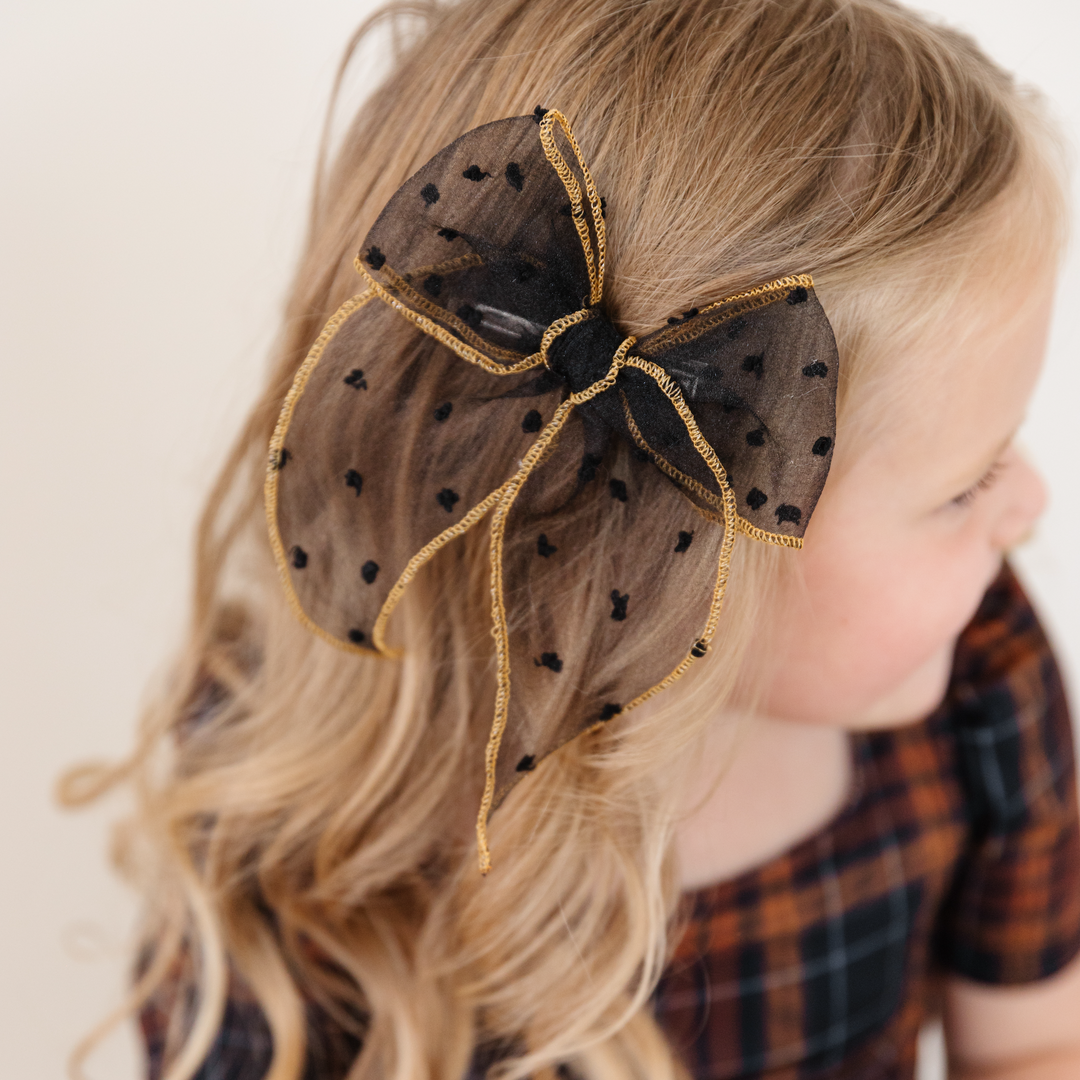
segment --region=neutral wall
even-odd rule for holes
[[[320,120],[338,52],[371,5],[368,0],[94,0],[10,0],[0,7],[0,311],[0,567],[4,568],[0,790],[0,1075],[7,1080],[59,1080],[72,1043],[119,998],[134,910],[133,900],[106,870],[106,823],[122,809],[118,802],[74,817],[54,809],[50,786],[64,765],[91,756],[118,756],[128,747],[141,694],[181,634],[193,519],[218,457],[255,391],[299,239]],[[1065,272],[1047,372],[1032,409],[1025,439],[1050,480],[1055,499],[1042,527],[1019,561],[1061,649],[1074,685],[1080,686],[1080,566],[1072,548],[1080,529],[1080,482],[1075,476],[1080,333],[1072,319],[1080,289],[1080,263],[1074,255]],[[1074,54],[1080,24],[1072,0],[936,0],[931,9],[975,34],[994,56],[1047,91],[1074,139],[1080,122],[1080,75]],[[129,1080],[139,1074],[134,1038],[127,1029],[106,1044],[90,1066],[93,1077]]]

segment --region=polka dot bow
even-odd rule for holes
[[[296,375],[271,443],[266,488],[270,535],[290,604],[309,629],[344,649],[390,657],[388,619],[409,583],[436,552],[486,518],[490,529],[490,586],[498,685],[478,827],[481,870],[490,868],[486,829],[489,815],[513,785],[545,756],[587,729],[605,724],[671,683],[707,650],[716,628],[736,534],[798,548],[829,468],[835,431],[836,346],[809,276],[789,276],[683,313],[640,340],[622,333],[604,313],[605,209],[569,125],[558,111],[540,110],[473,129],[440,152],[397,190],[366,238],[355,264],[367,286],[334,314]]]

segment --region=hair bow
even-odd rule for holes
[[[436,552],[490,514],[490,586],[498,685],[477,832],[482,872],[491,868],[485,828],[490,814],[517,780],[566,741],[628,710],[669,685],[705,653],[717,625],[736,534],[797,548],[828,472],[835,432],[836,345],[809,276],[785,277],[681,314],[640,340],[622,333],[604,312],[605,206],[563,114],[538,108],[534,115],[505,119],[471,130],[436,155],[396,191],[366,238],[356,264],[367,286],[335,312],[295,376],[271,442],[265,491],[270,537],[290,605],[310,630],[345,649],[394,657],[386,642],[387,622],[408,583]]]

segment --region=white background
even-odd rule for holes
[[[7,0],[0,8],[0,372],[0,605],[0,1076],[5,1080],[60,1080],[69,1048],[120,998],[135,904],[106,868],[107,822],[122,809],[118,802],[74,817],[56,810],[50,790],[62,767],[88,757],[117,757],[127,750],[143,690],[182,634],[194,517],[222,451],[255,393],[301,235],[318,133],[337,58],[352,30],[373,7],[369,0]],[[1048,367],[1025,432],[1026,442],[1049,479],[1055,499],[1036,539],[1019,560],[1076,686],[1080,686],[1080,567],[1072,549],[1080,528],[1080,377],[1075,360],[1080,331],[1069,325],[1080,289],[1080,263],[1074,255],[1064,274]],[[1074,144],[1080,127],[1079,14],[1072,0],[939,0],[924,6],[973,33],[991,54],[1048,93]],[[140,1075],[135,1040],[128,1030],[109,1040],[90,1065],[92,1077],[128,1080]]]

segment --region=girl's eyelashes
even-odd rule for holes
[[[951,500],[952,505],[963,507],[971,504],[981,492],[991,487],[999,477],[1005,466],[1001,460],[996,460],[976,483]]]

